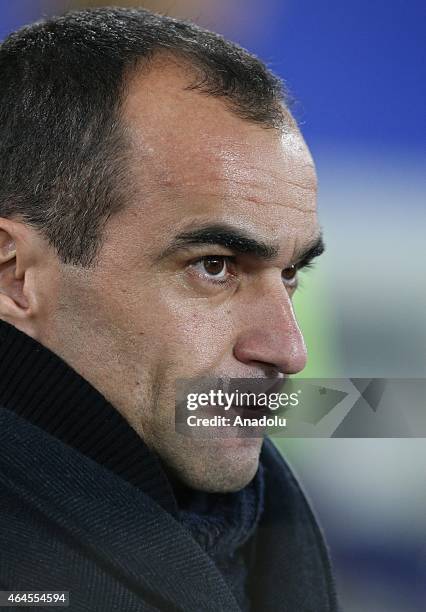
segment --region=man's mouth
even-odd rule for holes
[[[238,415],[244,418],[258,419],[263,416],[267,416],[272,413],[268,406],[262,406],[242,405],[232,404],[227,413],[234,416]]]

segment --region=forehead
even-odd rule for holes
[[[190,68],[175,61],[159,61],[148,73],[137,73],[129,80],[123,114],[132,147],[132,178],[136,192],[134,204],[144,218],[154,215],[160,223],[182,224],[189,220],[223,219],[264,234],[266,238],[280,239],[282,232],[291,233],[297,242],[303,233],[308,241],[317,231],[316,206],[316,175],[311,155],[293,122],[289,120],[289,128],[281,131],[266,128],[242,119],[231,112],[222,99],[184,88],[194,80]]]

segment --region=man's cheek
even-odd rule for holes
[[[164,343],[164,348],[180,368],[196,373],[214,368],[225,353],[230,343],[231,328],[228,321],[218,321],[201,313],[184,313],[170,321],[161,331],[161,337]]]

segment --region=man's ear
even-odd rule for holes
[[[26,282],[27,267],[31,264],[31,250],[29,242],[25,238],[24,224],[8,219],[0,218],[0,318],[22,329],[28,327],[28,322],[33,317],[31,293]]]

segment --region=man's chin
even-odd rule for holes
[[[194,446],[191,455],[194,459],[190,464],[187,460],[180,467],[179,478],[192,488],[203,491],[221,493],[238,491],[246,486],[254,477],[258,468],[259,459],[263,438],[222,438],[213,440],[206,440],[202,446],[197,448],[198,444]]]

